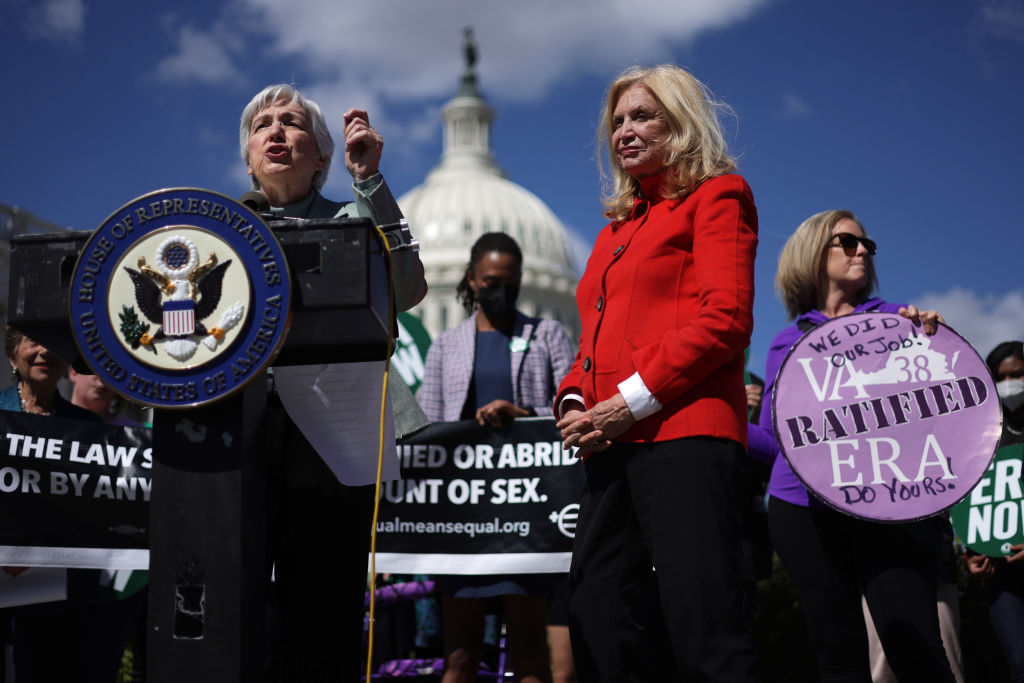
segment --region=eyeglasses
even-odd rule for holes
[[[872,256],[876,254],[877,246],[875,242],[868,238],[855,235],[850,233],[843,232],[833,235],[829,245],[831,247],[838,246],[843,248],[845,255],[849,257],[855,256],[858,248],[858,244],[862,244],[865,248],[868,254]]]

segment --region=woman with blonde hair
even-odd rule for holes
[[[609,224],[600,232],[576,293],[582,326],[579,354],[557,393],[555,406],[566,447],[579,447],[586,469],[569,579],[569,628],[580,681],[706,680],[748,682],[758,680],[751,633],[741,609],[740,539],[743,459],[746,434],[746,401],[743,380],[744,353],[752,330],[753,266],[757,241],[757,213],[749,186],[734,170],[716,113],[721,107],[699,81],[680,67],[666,65],[626,70],[609,87],[599,133],[609,155],[610,183],[604,200]],[[649,649],[650,640],[668,640],[661,658]]]
[[[942,320],[938,313],[890,303],[871,295],[878,284],[873,259],[877,246],[852,212],[835,210],[818,213],[803,222],[782,248],[776,280],[777,289],[794,323],[775,336],[768,353],[760,425],[749,425],[750,454],[774,464],[769,484],[769,521],[773,544],[797,591],[817,657],[822,682],[871,682],[867,637],[860,596],[866,600],[891,667],[901,682],[955,682],[941,640],[936,607],[936,575],[945,522],[941,517],[903,524],[882,524],[855,518],[828,507],[803,485],[782,456],[773,431],[773,395],[780,366],[791,348],[808,330],[835,317],[869,311],[897,313],[922,325],[926,334],[933,334]]]

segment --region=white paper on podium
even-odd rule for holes
[[[385,365],[383,361],[360,362],[302,366],[274,367],[273,371],[278,393],[288,414],[341,483],[348,485],[375,484],[380,443],[381,395]],[[388,396],[385,415],[382,481],[400,479],[391,401]]]
[[[67,570],[62,567],[30,567],[16,576],[12,576],[4,571],[0,573],[0,607],[12,607],[22,605],[59,601],[67,599]]]

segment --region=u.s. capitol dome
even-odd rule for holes
[[[458,94],[441,110],[444,123],[443,151],[440,162],[421,183],[397,200],[420,242],[421,256],[429,286],[427,297],[412,312],[419,317],[431,336],[460,323],[467,314],[455,297],[455,289],[466,271],[471,247],[479,236],[488,232],[505,232],[515,239],[523,252],[523,272],[518,308],[528,314],[561,321],[574,343],[578,337],[579,324],[575,299],[576,275],[566,229],[545,203],[527,189],[509,180],[496,162],[490,144],[490,126],[495,114],[477,89],[473,44],[466,42],[467,65]]]

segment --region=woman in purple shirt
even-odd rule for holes
[[[892,669],[902,683],[954,682],[941,640],[935,605],[938,552],[944,520],[935,518],[912,523],[885,525],[858,519],[827,507],[801,483],[780,453],[773,429],[772,400],[778,371],[790,348],[810,329],[832,318],[862,311],[898,313],[922,325],[926,334],[933,334],[942,318],[934,311],[919,311],[913,306],[900,306],[870,296],[877,283],[873,262],[876,246],[854,215],[847,211],[826,211],[807,218],[787,242],[780,257],[776,286],[794,323],[777,334],[767,355],[766,385],[760,423],[748,428],[750,454],[774,464],[768,490],[770,527],[774,546],[797,591],[815,649],[822,682],[871,683],[867,639],[860,595],[866,599]]]

